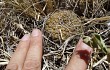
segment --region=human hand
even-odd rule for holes
[[[36,29],[35,28],[31,34],[27,34],[23,36],[23,37],[19,43],[15,52],[12,56],[12,57],[9,63],[6,68],[6,70],[41,70],[42,54],[42,34],[40,30]],[[90,59],[90,56],[92,52],[92,48],[91,48],[87,45],[84,43],[83,43],[82,39],[80,39],[71,58],[66,68],[64,69],[67,70],[86,70],[88,64]]]

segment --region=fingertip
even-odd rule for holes
[[[89,51],[87,52],[92,52],[92,48],[86,44],[82,42],[81,45],[83,49]]]
[[[20,39],[23,41],[29,40],[30,38],[30,34],[26,34]]]
[[[83,41],[82,38],[80,38],[77,45],[80,45],[82,42]]]
[[[42,32],[38,29],[33,29],[32,34],[32,36],[38,36],[42,35]]]
[[[86,50],[88,53],[92,54],[93,53],[93,49],[88,45],[84,43],[82,39],[80,39],[77,45],[75,50],[77,51],[78,49],[78,51],[81,50]]]
[[[75,49],[75,55],[79,55],[81,57],[78,59],[81,59],[85,61],[86,63],[87,64],[88,64],[92,53],[93,53],[93,49],[82,41],[78,47],[78,48]]]
[[[65,70],[86,70],[89,62],[90,60],[91,55],[93,51],[93,49],[91,47],[84,43],[82,39],[80,39],[77,45],[71,58]]]
[[[39,46],[42,47],[42,32],[38,29],[33,29],[32,33],[31,34],[31,39],[30,37],[31,41],[30,44],[35,46]]]

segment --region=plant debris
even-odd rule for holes
[[[108,0],[0,0],[0,70],[4,70],[9,61],[11,57],[11,56],[15,50],[18,43],[23,36],[24,34],[31,33],[31,32],[33,28],[37,28],[41,30],[43,34],[43,41],[44,51],[42,69],[45,70],[63,70],[68,62],[77,43],[80,37],[88,37],[88,41],[91,40],[95,42],[95,47],[92,47],[94,50],[90,63],[88,66],[88,70],[109,70],[110,68],[110,59],[109,61],[110,55],[110,51],[108,51],[110,46],[110,24],[109,26],[110,20],[110,1]],[[74,31],[74,26],[75,26],[78,25],[82,28],[76,27]],[[60,33],[57,33],[57,29],[61,30],[60,31]],[[62,32],[62,28],[63,30],[65,32]],[[93,37],[93,34],[97,34],[95,35]],[[56,28],[56,26],[60,27]]]

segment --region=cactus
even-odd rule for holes
[[[78,18],[76,14],[72,11],[68,10],[57,10],[55,13],[51,14],[49,18],[48,18],[46,22],[45,29],[50,35],[51,32],[51,37],[54,39],[59,39],[59,38],[63,40],[65,40],[69,37],[76,34],[81,32],[82,29],[80,28],[82,28],[80,19]]]

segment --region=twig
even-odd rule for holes
[[[107,55],[103,57],[103,58],[93,65],[93,67],[94,67],[101,63],[105,60],[107,59]]]

